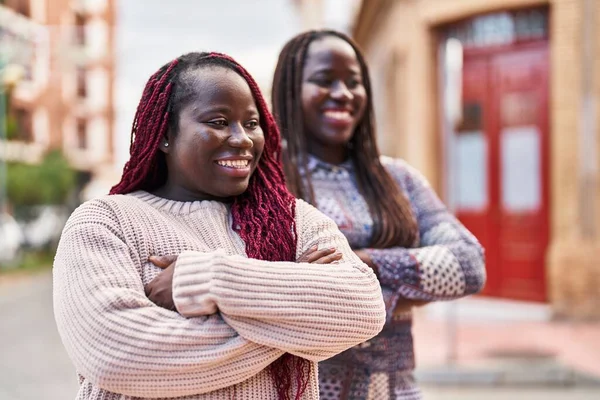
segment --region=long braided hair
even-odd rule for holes
[[[165,184],[167,177],[165,155],[158,147],[170,129],[173,134],[177,134],[179,113],[190,97],[198,94],[194,92],[184,72],[210,66],[218,66],[233,70],[245,79],[251,90],[260,115],[260,124],[265,136],[264,151],[244,193],[235,198],[231,207],[233,227],[244,241],[247,257],[270,261],[295,261],[297,239],[295,221],[295,199],[287,189],[281,164],[281,142],[277,126],[264,100],[257,84],[247,71],[229,56],[218,53],[198,53],[194,52],[179,57],[160,68],[147,82],[135,115],[131,134],[130,159],[125,165],[120,182],[111,189],[110,194],[124,194],[139,190],[153,191]],[[280,400],[300,399],[305,391],[309,381],[311,364],[308,360],[286,353],[270,365],[269,370]],[[292,385],[296,385],[296,393],[290,398]]]
[[[418,234],[418,229],[409,201],[382,164],[376,142],[376,134],[371,85],[367,66],[364,57],[354,41],[344,34],[330,30],[313,30],[298,35],[287,42],[280,54],[273,81],[272,90],[273,114],[285,142],[283,156],[285,172],[289,190],[297,196],[315,205],[315,198],[308,166],[307,134],[305,129],[301,98],[303,79],[303,71],[309,47],[312,42],[328,36],[333,36],[344,40],[353,47],[362,72],[362,79],[367,95],[367,105],[363,116],[356,127],[348,148],[349,156],[355,167],[359,189],[368,206],[374,222],[373,234],[369,246],[376,248],[385,248],[394,246],[413,247]],[[302,177],[300,170],[304,173]]]

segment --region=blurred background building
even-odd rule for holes
[[[550,303],[555,315],[579,318],[600,318],[600,271],[596,259],[600,251],[599,133],[600,57],[599,25],[600,21],[600,4],[594,0],[366,0],[361,3],[349,30],[366,53],[374,86],[380,148],[390,155],[403,157],[426,174],[434,186],[459,217],[478,237],[486,248],[488,276],[485,294],[495,297]],[[298,1],[307,27],[327,25],[326,0]]]
[[[114,70],[113,49],[114,5],[112,0],[4,0],[0,10],[6,17],[2,19],[3,43],[11,42],[11,27],[20,26],[26,21],[40,28],[32,34],[30,44],[23,46],[17,45],[21,53],[4,62],[14,69],[18,65],[22,70],[21,80],[10,92],[8,115],[13,124],[9,125],[8,142],[5,147],[4,158],[12,161],[39,162],[48,150],[60,150],[79,173],[80,184],[84,185],[90,180],[101,179],[106,172],[112,170],[113,154],[113,90]]]
[[[114,111],[113,102],[114,63],[113,52],[114,5],[112,0],[4,0],[0,5],[0,26],[2,50],[0,54],[0,69],[2,77],[0,155],[0,206],[3,222],[0,227],[3,239],[0,244],[0,263],[18,260],[21,248],[37,249],[42,248],[50,249],[55,245],[70,210],[81,201],[98,194],[94,189],[99,183],[104,187],[109,186],[104,181],[115,181],[113,130]],[[23,232],[17,241],[15,233],[18,229]]]

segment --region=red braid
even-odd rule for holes
[[[233,226],[245,243],[247,256],[251,258],[269,261],[295,261],[297,240],[295,220],[295,199],[286,187],[281,161],[281,141],[278,129],[257,84],[248,72],[229,56],[218,53],[193,53],[181,57],[164,66],[150,78],[145,88],[133,122],[129,162],[125,165],[120,183],[111,189],[110,194],[124,194],[139,190],[153,190],[165,184],[167,175],[164,155],[159,149],[161,139],[166,137],[172,110],[172,92],[178,76],[183,70],[204,65],[221,65],[233,69],[247,81],[256,102],[265,139],[264,151],[246,191],[235,199],[231,207]],[[280,400],[300,400],[306,389],[310,380],[311,364],[308,360],[286,353],[268,367]],[[294,396],[290,397],[293,385],[296,389]],[[189,62],[190,57],[195,61]]]
[[[177,58],[167,66],[166,71],[160,70],[151,77],[146,85],[135,115],[131,134],[130,155],[130,160],[125,164],[121,181],[111,189],[110,194],[122,194],[141,189],[150,189],[148,183],[152,184],[161,174],[166,178],[166,171],[159,171],[159,164],[154,161],[159,153],[158,149],[161,138],[166,137],[168,119],[168,105],[173,83],[167,82],[170,74],[178,63]]]

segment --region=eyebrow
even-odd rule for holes
[[[212,113],[221,113],[225,114],[229,113],[233,111],[231,107],[223,106],[216,106],[214,107],[209,107],[200,109],[200,107],[193,107],[192,110],[194,112],[202,115]],[[250,107],[243,111],[248,114],[252,114],[254,116],[260,117],[260,111],[255,107]]]
[[[232,111],[229,107],[223,106],[210,107],[202,108],[198,106],[193,106],[192,110],[195,112],[203,112],[201,113],[210,112],[220,112],[224,113]]]
[[[319,68],[311,72],[311,76],[312,74],[323,73],[330,73],[334,71],[334,69],[332,68]],[[360,69],[347,68],[347,72],[351,72],[349,73],[360,75],[361,73]]]

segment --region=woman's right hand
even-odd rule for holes
[[[295,262],[302,263],[329,264],[339,260],[342,258],[342,254],[334,248],[321,249],[321,250],[318,249],[318,245],[314,245],[301,255]]]

